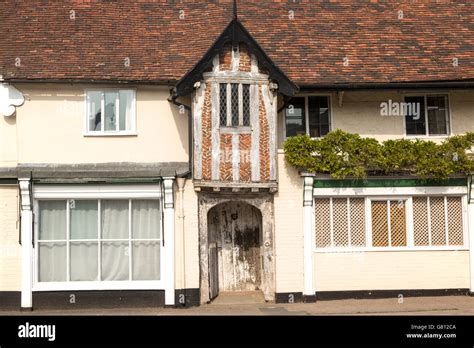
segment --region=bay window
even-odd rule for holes
[[[150,281],[157,281],[161,279],[161,251],[162,245],[161,208],[159,199],[61,199],[57,200],[38,200],[37,257],[37,279],[39,283],[52,282],[81,282]]]
[[[86,108],[87,112],[86,133],[91,135],[110,134],[123,134],[130,133],[135,131],[135,90],[90,90],[86,92]]]

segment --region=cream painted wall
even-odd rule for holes
[[[405,95],[412,94],[412,91],[355,91],[353,92],[345,92],[343,98],[343,105],[339,107],[336,93],[330,94],[332,107],[332,129],[341,129],[347,132],[356,133],[368,137],[373,137],[381,141],[389,139],[400,138],[405,136],[404,122],[403,117],[393,117],[380,116],[380,104],[389,100],[396,101],[403,101]],[[470,90],[463,90],[457,91],[455,90],[450,92],[444,91],[437,91],[432,93],[449,94],[451,117],[451,126],[452,134],[461,134],[470,131],[474,131],[474,91]],[[278,125],[280,130],[278,134],[278,142],[280,149],[284,140],[284,112],[279,113]],[[436,138],[429,137],[429,139],[440,140],[443,138]]]
[[[279,184],[278,191],[274,197],[275,231],[276,293],[293,292],[301,292],[303,289],[303,211],[302,200],[303,180],[295,169],[286,164],[283,153],[278,153],[278,180]]]
[[[381,252],[314,253],[314,283],[316,291],[380,290],[431,289],[469,288],[469,251],[388,251]]]
[[[19,238],[18,203],[18,187],[13,185],[11,186],[0,186],[0,291],[21,291],[21,249],[18,242]]]
[[[191,288],[199,288],[199,249],[198,216],[198,198],[193,185],[192,180],[186,180],[184,191],[184,217],[181,212],[182,203],[180,199],[180,193],[177,192],[177,187],[175,186],[176,191],[175,220],[175,285],[176,289]],[[185,229],[184,234],[184,258],[183,255],[183,242],[180,217],[183,217]],[[185,277],[183,280],[183,261],[185,266]]]
[[[18,154],[17,151],[17,140],[16,117],[14,116],[4,117],[0,115],[0,166],[6,167],[15,166],[17,165]]]
[[[92,86],[83,85],[45,84],[19,84],[15,86],[27,96],[27,100],[23,106],[17,109],[17,114],[6,128],[5,124],[6,120],[2,120],[2,132],[11,132],[3,129],[17,127],[18,141],[11,144],[17,143],[17,160],[21,163],[88,163],[121,162],[153,162],[188,161],[187,113],[180,114],[177,107],[168,103],[169,90],[165,87],[155,87],[141,86],[136,90],[137,136],[84,136],[85,124],[85,89]],[[14,150],[6,149],[2,153],[15,154]],[[2,156],[2,162],[7,160]]]

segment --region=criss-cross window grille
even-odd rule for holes
[[[426,196],[382,198],[362,197],[319,197],[314,199],[315,246],[318,250],[325,249],[349,249],[354,248],[367,250],[385,248],[409,248],[407,249],[465,247],[465,211],[463,203],[463,196]]]
[[[250,126],[250,84],[232,83],[219,83],[219,114],[220,126],[229,127]]]
[[[316,248],[335,247],[362,247],[366,245],[365,228],[365,218],[364,214],[365,204],[363,198],[316,198],[315,203]]]
[[[400,247],[407,246],[407,235],[406,212],[406,200],[384,200],[382,201],[372,201],[371,204],[372,230],[372,245],[375,247]]]
[[[220,125],[222,126],[226,126],[227,124],[227,84],[220,84],[219,87],[219,91],[220,121]]]
[[[414,224],[413,229],[415,246],[459,246],[464,245],[464,227],[462,197],[455,197],[435,196],[433,197],[413,197],[413,210]]]
[[[247,84],[243,84],[242,87],[243,110],[243,126],[250,126],[250,85]]]

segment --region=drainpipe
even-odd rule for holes
[[[179,196],[180,204],[179,202],[180,207],[180,211],[178,217],[180,225],[182,242],[182,268],[181,272],[182,278],[182,283],[185,299],[186,301],[186,290],[185,263],[186,259],[185,254],[185,223],[184,218],[185,220],[184,205],[184,190],[186,179],[185,177],[180,177],[176,179],[178,188]]]

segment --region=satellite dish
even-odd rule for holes
[[[6,117],[12,116],[15,112],[16,108],[24,104],[25,99],[22,93],[12,86],[4,83],[0,83],[0,114]]]

